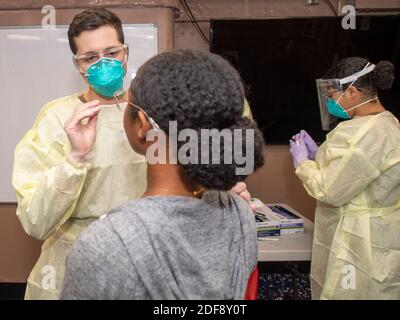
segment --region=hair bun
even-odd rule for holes
[[[373,80],[376,87],[380,90],[386,90],[391,89],[395,78],[394,73],[394,66],[391,62],[387,61],[379,61],[381,62],[377,63],[375,68],[373,72]]]
[[[251,143],[253,152],[251,156],[253,161],[253,170],[255,170],[263,165],[264,161],[263,154],[263,147],[264,143],[263,136],[256,123],[249,119],[245,118],[241,118],[234,124],[226,129],[231,130],[232,136],[235,129],[242,130],[242,141],[246,146],[235,144],[241,141],[232,141],[225,146],[224,139],[220,139],[220,164],[192,164],[190,163],[183,165],[183,170],[187,176],[207,189],[224,190],[229,190],[238,182],[242,181],[250,174],[238,175],[236,169],[245,165],[242,163],[240,164],[236,162],[235,152],[240,151],[241,156],[250,150],[245,150]],[[208,141],[198,142],[205,143],[205,149],[208,154],[209,160],[211,155],[214,150]],[[254,140],[248,140],[244,130],[254,130]],[[225,163],[225,151],[232,156],[232,163]],[[200,155],[200,159],[202,159],[201,151],[204,147],[199,145]],[[212,134],[219,136],[220,132],[218,130]],[[197,133],[201,136],[200,128]],[[242,149],[235,149],[238,147]]]

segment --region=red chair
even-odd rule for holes
[[[246,293],[245,298],[245,300],[257,300],[258,292],[258,281],[259,275],[258,268],[256,267],[251,274],[248,281]]]

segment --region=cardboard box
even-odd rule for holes
[[[256,217],[257,233],[257,237],[259,238],[275,236],[279,236],[281,233],[280,223],[276,221],[271,221],[261,213],[256,212],[255,217]]]
[[[251,202],[256,206],[256,217],[257,231],[258,237],[265,237],[283,235],[288,235],[302,233],[304,232],[304,224],[303,220],[296,212],[296,211],[285,204],[270,204],[264,205],[260,200],[253,198]],[[279,233],[277,230],[279,224]]]

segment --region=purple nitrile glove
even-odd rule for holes
[[[309,159],[307,147],[302,139],[297,139],[298,143],[297,145],[296,141],[290,140],[290,150],[289,150],[291,154],[293,159],[294,167],[297,169],[301,162],[305,161],[305,160]]]
[[[315,160],[317,151],[318,151],[318,146],[312,138],[305,130],[301,130],[300,133],[300,137],[304,142],[306,146],[309,153],[309,157],[311,160]]]

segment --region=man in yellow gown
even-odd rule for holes
[[[122,89],[122,79],[125,75],[129,48],[124,43],[124,37],[120,19],[107,9],[97,8],[88,10],[76,15],[68,31],[69,41],[76,67],[89,86],[86,92],[65,97],[52,101],[44,106],[36,119],[32,129],[27,132],[15,150],[13,174],[13,185],[17,193],[18,202],[17,215],[25,231],[34,238],[44,240],[40,257],[28,279],[25,299],[58,299],[64,274],[64,262],[77,236],[92,222],[108,212],[113,208],[129,200],[139,198],[146,189],[146,158],[131,150],[123,128],[123,113],[127,103],[122,103],[119,108],[115,103],[114,93]],[[243,183],[235,191],[245,198],[250,198]],[[246,102],[244,115],[251,116],[249,107]],[[106,78],[109,71],[113,77]]]

